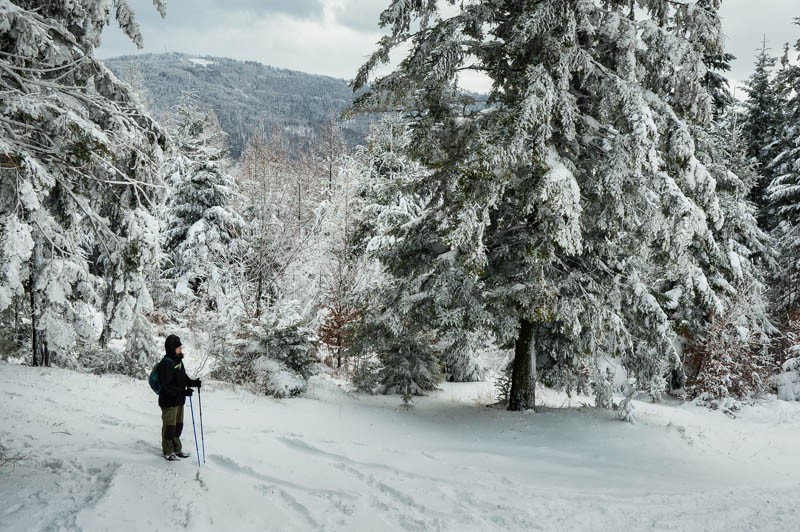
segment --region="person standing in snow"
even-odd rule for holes
[[[188,453],[183,452],[180,437],[183,426],[183,412],[186,398],[193,394],[192,387],[200,388],[202,381],[189,379],[182,362],[183,357],[181,340],[175,335],[170,335],[166,338],[165,345],[166,355],[158,365],[158,375],[161,386],[158,402],[162,412],[162,450],[164,458],[170,461],[188,457]]]

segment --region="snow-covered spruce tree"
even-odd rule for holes
[[[143,111],[128,87],[117,80],[94,56],[103,28],[111,22],[112,7],[120,27],[140,47],[143,36],[125,0],[86,2],[53,1],[44,3],[22,0],[0,2],[0,84],[3,96],[0,105],[0,285],[0,310],[24,304],[32,329],[32,364],[49,364],[51,352],[56,360],[71,359],[75,344],[110,340],[112,336],[126,336],[135,320],[143,319],[147,304],[131,304],[131,299],[147,300],[146,271],[158,227],[151,219],[163,191],[159,175],[161,151],[165,144],[164,133]],[[166,5],[160,0],[155,3],[163,17]]]
[[[437,3],[395,0],[381,16],[381,24],[390,30],[355,79],[355,88],[367,91],[356,102],[361,111],[399,109],[412,123],[409,153],[431,173],[408,186],[427,203],[411,220],[394,228],[393,276],[419,280],[418,305],[445,293],[467,294],[464,313],[482,314],[501,344],[514,343],[515,353],[509,409],[533,408],[535,369],[543,357],[550,364],[576,368],[581,358],[602,355],[616,357],[655,397],[665,388],[665,375],[680,364],[675,348],[676,328],[669,310],[690,307],[700,316],[720,307],[720,300],[706,272],[702,249],[716,245],[713,230],[724,223],[713,175],[696,154],[695,132],[712,123],[714,104],[706,83],[705,58],[723,53],[717,1],[536,1],[491,0],[464,2],[451,17],[438,12]],[[459,103],[458,74],[471,69],[493,81],[486,109],[472,111]],[[372,71],[388,60],[392,50],[407,45],[411,49],[393,72],[372,81]]]
[[[776,218],[777,224],[774,233],[779,242],[780,264],[780,271],[776,279],[776,291],[778,295],[778,308],[781,314],[781,318],[785,321],[793,311],[797,311],[800,304],[800,224],[800,65],[788,62],[779,76],[779,83],[782,83],[788,96],[785,113],[785,120],[777,143],[779,152],[772,165],[775,177],[767,190],[767,198],[770,204],[770,214]],[[795,47],[796,52],[800,53],[800,40]],[[800,18],[796,21],[800,26]]]
[[[767,382],[774,367],[770,362],[770,346],[777,333],[766,296],[766,274],[776,270],[773,239],[760,229],[756,217],[758,209],[749,199],[759,182],[758,160],[747,156],[748,137],[740,120],[741,116],[732,105],[723,109],[711,128],[695,128],[697,157],[707,168],[716,183],[716,190],[723,222],[712,226],[713,242],[695,253],[717,296],[719,307],[713,310],[710,320],[685,306],[673,309],[670,316],[689,340],[685,354],[687,374],[691,385],[689,391],[710,398],[720,398],[722,394],[741,397],[742,392],[761,393],[766,389],[762,386],[734,389],[737,381]],[[701,386],[712,369],[722,376],[727,364],[731,389],[723,390],[718,386]],[[736,335],[727,335],[730,328],[735,328]],[[741,375],[743,368],[752,374]],[[737,349],[735,342],[737,338],[741,340]],[[717,356],[726,351],[726,357]],[[702,313],[708,308],[699,307]]]
[[[414,322],[407,313],[408,303],[402,295],[402,286],[389,277],[373,287],[372,291],[363,294],[361,313],[358,320],[353,323],[351,330],[352,346],[350,350],[355,360],[353,382],[360,390],[387,394],[394,393],[402,395],[405,403],[410,403],[413,396],[423,395],[427,391],[433,390],[442,378],[440,364],[434,345],[435,337],[432,330],[424,331],[424,324],[414,326]]]
[[[357,344],[368,352],[377,353],[383,365],[381,390],[417,394],[433,389],[442,376],[442,368],[450,380],[462,382],[480,380],[485,376],[486,366],[480,355],[492,344],[480,305],[470,306],[469,280],[463,278],[463,270],[445,261],[438,266],[445,285],[432,300],[418,297],[429,280],[425,277],[412,278],[396,273],[397,227],[403,226],[412,231],[431,198],[419,197],[413,187],[430,172],[409,157],[407,151],[411,138],[408,123],[397,117],[388,117],[373,127],[366,146],[360,150],[347,167],[355,173],[362,207],[351,239],[363,259],[359,273],[370,277],[369,282],[356,282],[357,292],[362,295],[359,334],[363,336]],[[443,249],[446,245],[438,234],[414,231],[412,246]],[[417,349],[408,351],[397,350],[395,345],[404,341],[417,345]],[[406,375],[404,383],[396,383],[393,379]]]
[[[126,234],[129,243],[122,255],[122,260],[113,272],[114,276],[111,283],[113,295],[106,305],[106,312],[111,318],[106,327],[108,339],[117,338],[125,338],[125,348],[122,352],[106,353],[109,370],[143,378],[161,353],[155,340],[155,330],[147,317],[155,310],[150,291],[153,279],[158,274],[160,258],[159,224],[155,214],[138,207],[127,214],[122,222],[126,228]]]
[[[765,190],[774,177],[773,161],[778,154],[777,150],[780,145],[778,141],[783,123],[783,108],[785,103],[785,95],[780,89],[780,83],[775,80],[775,71],[776,59],[770,55],[765,41],[756,58],[755,70],[745,84],[745,90],[748,96],[744,104],[743,129],[746,145],[747,155],[756,162],[757,182],[752,188],[751,199],[759,208],[759,221],[762,228],[768,230],[774,228],[774,222],[768,214],[769,204],[765,197]]]
[[[174,108],[170,132],[174,146],[166,165],[165,173],[172,190],[165,216],[166,220],[164,249],[170,264],[166,272],[167,276],[175,280],[178,293],[201,298],[210,309],[217,309],[218,296],[226,290],[227,281],[225,267],[229,253],[237,251],[230,246],[243,232],[245,223],[231,207],[232,197],[235,193],[235,184],[230,172],[231,163],[228,158],[224,142],[224,135],[213,111],[199,108],[194,95],[186,93],[179,104]]]
[[[403,188],[409,179],[421,178],[425,173],[403,153],[410,139],[408,125],[396,119],[389,118],[374,126],[365,146],[352,157],[345,157],[330,198],[319,208],[321,242],[313,247],[319,249],[319,262],[323,268],[324,319],[320,330],[322,341],[338,351],[344,341],[349,354],[354,330],[363,335],[355,350],[356,370],[354,377],[363,389],[370,380],[372,355],[383,361],[381,390],[409,395],[420,394],[435,387],[440,375],[440,359],[446,366],[451,379],[461,381],[482,379],[484,369],[475,356],[478,348],[485,347],[487,340],[476,332],[447,328],[447,305],[442,299],[437,312],[407,303],[398,308],[395,302],[406,299],[410,302],[418,289],[413,283],[390,275],[382,269],[380,261],[391,262],[391,257],[381,255],[392,237],[384,233],[402,218],[410,216],[419,199],[404,195]],[[397,343],[416,337],[421,349],[407,352],[395,349]],[[417,358],[423,350],[422,362]],[[405,372],[401,367],[413,368]]]
[[[224,346],[216,352],[216,360],[212,375],[216,378],[252,387],[258,392],[277,397],[291,397],[303,392],[306,387],[306,379],[313,373],[315,336],[306,319],[302,317],[294,303],[289,301],[267,308],[259,320],[251,320],[243,324],[235,340],[228,346]]]
[[[800,313],[796,310],[785,318],[782,324],[784,334],[781,340],[780,372],[775,379],[778,398],[787,401],[800,401]]]
[[[366,146],[360,149],[351,163],[363,205],[351,239],[364,260],[361,268],[367,278],[357,283],[357,306],[360,310],[359,320],[354,329],[353,351],[359,360],[369,365],[370,356],[374,354],[380,362],[380,391],[402,393],[406,399],[433,389],[441,379],[440,357],[447,360],[450,354],[469,356],[469,351],[442,349],[441,339],[449,324],[461,324],[460,312],[469,305],[455,305],[453,301],[459,301],[460,294],[440,291],[437,300],[420,298],[419,294],[427,282],[426,275],[414,277],[403,274],[408,262],[395,259],[407,259],[404,253],[414,253],[414,247],[445,249],[445,245],[434,231],[413,230],[424,218],[430,199],[416,194],[414,187],[431,173],[408,156],[407,149],[411,140],[410,130],[404,121],[392,117],[373,127]],[[398,227],[411,232],[405,252],[399,254]],[[440,267],[447,273],[460,274],[445,261]],[[449,285],[456,291],[469,283],[454,282]],[[457,347],[455,337],[449,343]],[[467,368],[471,365],[466,361],[461,367]]]
[[[699,152],[716,182],[716,187],[724,222],[713,229],[723,252],[728,255],[730,261],[720,260],[720,264],[730,269],[721,275],[730,282],[748,284],[752,281],[764,285],[764,275],[774,271],[776,258],[775,243],[769,234],[761,228],[758,222],[760,207],[753,199],[753,190],[760,186],[761,175],[758,170],[758,162],[747,156],[748,142],[739,112],[731,106],[711,128],[697,132]]]
[[[771,61],[763,48],[756,67],[763,72],[751,78],[751,96],[742,114],[733,104],[722,108],[712,128],[696,130],[698,157],[708,168],[714,178],[724,222],[712,228],[717,245],[704,248],[704,268],[720,299],[721,309],[713,312],[706,327],[690,327],[703,320],[686,315],[681,308],[673,312],[673,319],[678,318],[685,324],[684,329],[694,341],[689,343],[685,354],[690,393],[714,400],[763,393],[775,367],[772,354],[779,330],[773,325],[774,314],[767,298],[766,278],[777,271],[775,241],[758,226],[767,224],[763,172],[769,172],[769,163],[764,154],[774,149],[776,132],[782,110],[773,108],[780,99],[777,95],[770,104],[770,97],[761,98],[755,91],[766,90],[779,94],[767,71]],[[758,133],[751,121],[756,114],[761,122],[771,122],[774,126]],[[764,150],[753,144],[757,138]],[[761,215],[761,224],[756,220]]]
[[[487,374],[486,361],[481,358],[482,353],[495,348],[492,335],[483,329],[473,330],[467,329],[442,327],[439,331],[440,335],[438,344],[435,346],[444,365],[445,378],[450,382],[478,382],[484,380]]]

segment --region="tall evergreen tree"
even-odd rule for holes
[[[756,58],[755,70],[744,86],[748,96],[745,102],[744,121],[743,128],[747,145],[747,155],[756,161],[756,167],[759,177],[752,189],[750,199],[759,207],[759,220],[762,227],[770,230],[774,224],[770,221],[768,203],[765,197],[765,191],[774,176],[773,160],[777,155],[782,124],[783,100],[778,82],[774,80],[776,59],[769,54],[765,39],[763,45]]]
[[[354,160],[359,176],[357,180],[363,204],[355,239],[367,260],[376,260],[385,267],[377,277],[378,282],[367,287],[369,307],[362,317],[367,323],[378,315],[378,322],[391,323],[398,342],[414,337],[420,342],[420,349],[409,354],[413,356],[425,353],[425,361],[412,366],[422,372],[418,379],[411,371],[413,381],[428,383],[414,388],[419,394],[437,384],[432,375],[439,376],[439,357],[453,381],[476,381],[484,376],[484,368],[477,355],[486,345],[485,317],[480,305],[471,301],[475,294],[468,279],[461,277],[464,270],[445,261],[439,267],[440,273],[432,276],[410,277],[404,274],[405,247],[445,250],[448,244],[435,231],[419,230],[415,227],[422,213],[436,206],[430,203],[435,197],[418,195],[418,184],[429,176],[429,171],[409,157],[408,150],[411,140],[411,131],[406,121],[396,117],[388,117],[372,129],[367,145]],[[384,377],[397,376],[397,372],[386,371],[386,365],[408,364],[407,357],[394,357],[392,347],[383,347]],[[427,290],[431,282],[436,282],[436,298],[420,298],[419,293]],[[381,343],[373,340],[381,335],[368,332],[364,341],[371,346]],[[452,282],[438,283],[443,278],[449,278]],[[402,239],[403,246],[395,245]]]
[[[773,322],[773,313],[768,304],[766,278],[768,273],[776,272],[776,256],[773,239],[759,227],[756,217],[758,209],[749,199],[760,178],[755,161],[747,156],[747,140],[735,109],[730,108],[711,129],[697,131],[698,157],[706,163],[715,181],[724,222],[712,229],[715,245],[707,247],[700,255],[709,279],[719,297],[720,307],[712,313],[709,320],[682,309],[675,311],[673,317],[682,320],[684,329],[691,331],[694,341],[688,346],[695,364],[690,367],[690,392],[710,399],[763,393],[774,369],[769,348],[777,332]],[[702,322],[702,327],[690,326]]]
[[[235,192],[235,184],[230,172],[231,163],[227,156],[223,134],[213,111],[200,109],[193,95],[187,93],[175,108],[171,130],[174,149],[166,165],[167,180],[173,188],[166,215],[165,250],[171,262],[168,275],[177,281],[179,291],[207,294],[208,302],[213,308],[216,304],[214,291],[221,288],[222,269],[231,244],[242,231],[244,224],[240,217],[231,207],[232,196]]]
[[[400,249],[442,245],[436,233],[423,229],[411,231],[410,237],[398,227],[415,227],[424,215],[430,198],[417,196],[414,187],[430,173],[407,155],[406,150],[411,139],[407,125],[402,120],[388,119],[373,128],[367,143],[345,167],[345,173],[353,175],[357,193],[363,205],[355,221],[351,241],[355,253],[363,256],[367,262],[361,266],[369,278],[357,284],[353,304],[361,313],[353,335],[354,351],[363,360],[375,354],[380,362],[380,384],[382,393],[401,393],[405,400],[433,389],[441,379],[439,363],[434,345],[437,331],[443,324],[431,307],[446,306],[447,295],[440,293],[439,299],[420,306],[417,295],[426,282],[426,278],[406,275],[407,257]],[[398,247],[401,238],[405,242]]]
[[[50,364],[50,353],[62,359],[70,356],[74,344],[126,336],[148,310],[147,275],[158,248],[158,225],[153,217],[163,189],[159,171],[165,135],[141,107],[128,87],[117,80],[94,55],[102,30],[111,22],[112,2],[33,1],[19,0],[0,5],[0,93],[0,250],[0,310],[21,301],[27,306],[32,327],[32,364]],[[141,48],[142,36],[128,3],[123,0],[113,2],[115,17],[123,31]],[[163,17],[166,5],[160,0],[155,3]]]
[[[698,158],[696,132],[712,123],[715,103],[707,83],[705,58],[724,55],[716,0],[687,3],[659,0],[615,2],[486,0],[463,3],[453,16],[442,15],[435,2],[393,0],[380,19],[389,32],[357,75],[354,88],[367,91],[356,101],[359,110],[401,109],[411,122],[412,136],[408,152],[431,173],[407,186],[427,202],[412,221],[394,227],[394,261],[386,267],[397,277],[422,280],[415,301],[422,306],[443,293],[460,294],[453,305],[464,305],[452,319],[464,326],[479,322],[492,329],[499,343],[515,345],[509,409],[533,408],[536,371],[540,358],[569,369],[588,356],[617,356],[643,387],[657,396],[665,386],[664,375],[680,364],[675,348],[678,329],[672,314],[689,307],[700,318],[723,308],[714,278],[727,268],[709,262],[705,249],[718,247],[714,233],[725,222],[710,167]],[[486,110],[459,106],[458,75],[465,70],[481,72],[493,81]],[[400,46],[411,49],[393,72],[372,81],[371,74]],[[722,253],[713,257],[730,263]]]
[[[797,309],[800,302],[800,292],[797,287],[800,280],[800,264],[798,260],[800,249],[800,65],[785,60],[783,69],[779,75],[779,81],[785,88],[788,99],[786,106],[785,119],[778,141],[779,152],[772,165],[776,176],[767,191],[771,212],[779,222],[774,232],[778,238],[781,258],[781,273],[777,279],[778,291],[780,296],[779,307],[784,315]],[[800,39],[794,49],[800,54]],[[796,21],[800,26],[800,17]]]

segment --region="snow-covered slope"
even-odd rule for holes
[[[159,457],[159,409],[146,383],[115,376],[91,376],[55,369],[32,368],[0,363],[0,440],[26,457],[14,468],[0,471],[0,531],[54,530],[461,530],[797,530],[800,526],[800,452],[800,405],[775,400],[744,410],[737,420],[698,407],[636,403],[638,424],[618,422],[608,411],[548,408],[539,414],[516,414],[479,405],[492,397],[490,384],[443,385],[443,390],[406,411],[395,397],[352,397],[324,378],[312,380],[308,398],[278,401],[218,385],[203,386],[207,462],[200,470],[192,459],[170,464]],[[545,400],[552,408],[566,404],[564,396],[544,392]],[[184,446],[194,451],[190,423],[184,437]]]

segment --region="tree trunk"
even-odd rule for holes
[[[261,317],[262,313],[262,302],[261,302],[263,294],[263,274],[260,270],[258,274],[256,297],[256,309],[255,318],[258,319]]]
[[[340,369],[342,364],[342,341],[340,333],[337,332],[336,340],[337,358],[337,369]]]
[[[14,341],[17,346],[20,344],[21,331],[20,330],[20,299],[18,296],[14,298]]]
[[[534,324],[527,320],[523,319],[520,324],[518,335],[515,344],[515,354],[513,364],[508,410],[515,411],[521,411],[535,408],[535,362],[533,356]]]
[[[31,265],[31,270],[29,280],[30,303],[31,307],[31,332],[32,362],[32,366],[38,366],[38,338],[36,314],[35,291],[35,282],[33,265]]]
[[[112,310],[111,312],[104,312],[105,315],[103,323],[103,328],[98,341],[101,348],[106,349],[112,333],[111,328],[111,323],[118,301],[118,297],[113,287],[115,283],[113,279],[107,285],[103,306],[106,310],[109,306]]]

